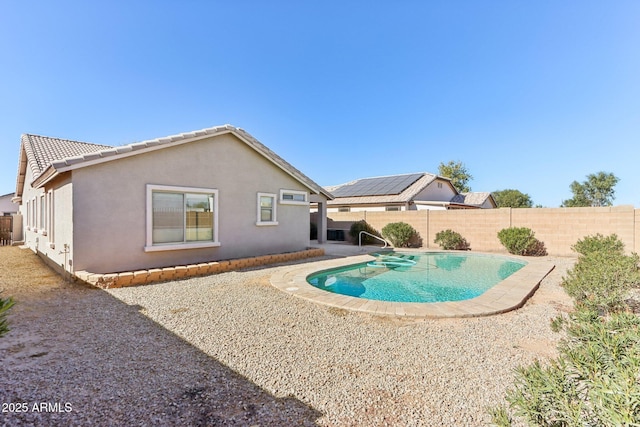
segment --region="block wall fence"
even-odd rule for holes
[[[387,223],[398,222],[405,222],[411,225],[419,234],[424,248],[440,248],[434,241],[436,233],[443,230],[451,229],[460,233],[469,243],[472,250],[491,252],[506,252],[497,237],[497,233],[503,228],[514,227],[527,227],[534,231],[536,238],[544,243],[549,255],[564,256],[572,256],[576,254],[570,248],[578,240],[597,233],[607,235],[615,233],[624,243],[627,252],[640,252],[640,210],[628,205],[611,207],[565,208],[515,208],[456,210],[436,210],[385,212],[349,212],[329,213],[327,228],[349,230],[350,225],[355,221],[364,220],[379,232]]]

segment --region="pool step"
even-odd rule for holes
[[[416,265],[416,261],[413,260],[414,256],[400,256],[382,255],[376,260],[370,262],[366,265],[370,267],[385,268],[410,267]]]

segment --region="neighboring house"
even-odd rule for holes
[[[335,197],[328,202],[328,212],[386,211],[422,210],[431,209],[462,209],[495,208],[496,204],[490,193],[458,193],[448,178],[428,173],[415,173],[360,179],[344,184],[324,188]]]
[[[0,196],[0,216],[7,216],[18,212],[18,205],[12,202],[12,200],[14,197],[14,193],[11,193]]]
[[[112,147],[34,135],[22,135],[15,199],[23,216],[25,245],[71,273],[83,270],[95,273],[108,273],[171,266],[302,250],[309,246],[309,203],[318,203],[323,213],[330,194],[242,129],[226,125],[117,147]],[[326,224],[318,224],[320,235],[326,235]]]
[[[450,209],[454,209],[458,207],[463,208],[477,208],[488,209],[497,208],[497,204],[493,196],[490,192],[470,192],[466,193],[461,193],[453,197],[451,201]]]

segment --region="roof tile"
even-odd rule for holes
[[[35,178],[41,174],[48,166],[54,162],[65,159],[110,148],[108,146],[76,141],[29,134],[24,134],[20,140],[27,154],[29,165]]]

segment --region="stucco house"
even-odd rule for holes
[[[12,202],[12,200],[14,197],[14,193],[8,193],[10,194],[0,195],[0,216],[8,216],[14,214],[18,212],[18,205]]]
[[[331,194],[242,129],[227,125],[114,147],[28,134],[22,135],[15,198],[23,217],[24,243],[52,264],[69,272],[84,271],[107,273],[173,266],[302,250],[309,246],[309,203],[318,203],[324,213]],[[325,236],[326,225],[321,222],[318,226]]]
[[[420,210],[433,209],[441,210],[448,209],[464,209],[493,208],[497,207],[492,195],[486,192],[459,193],[452,184],[450,179],[422,171],[421,173],[403,174],[360,179],[336,186],[324,187],[334,196],[333,200],[328,201],[328,212],[388,211]]]

